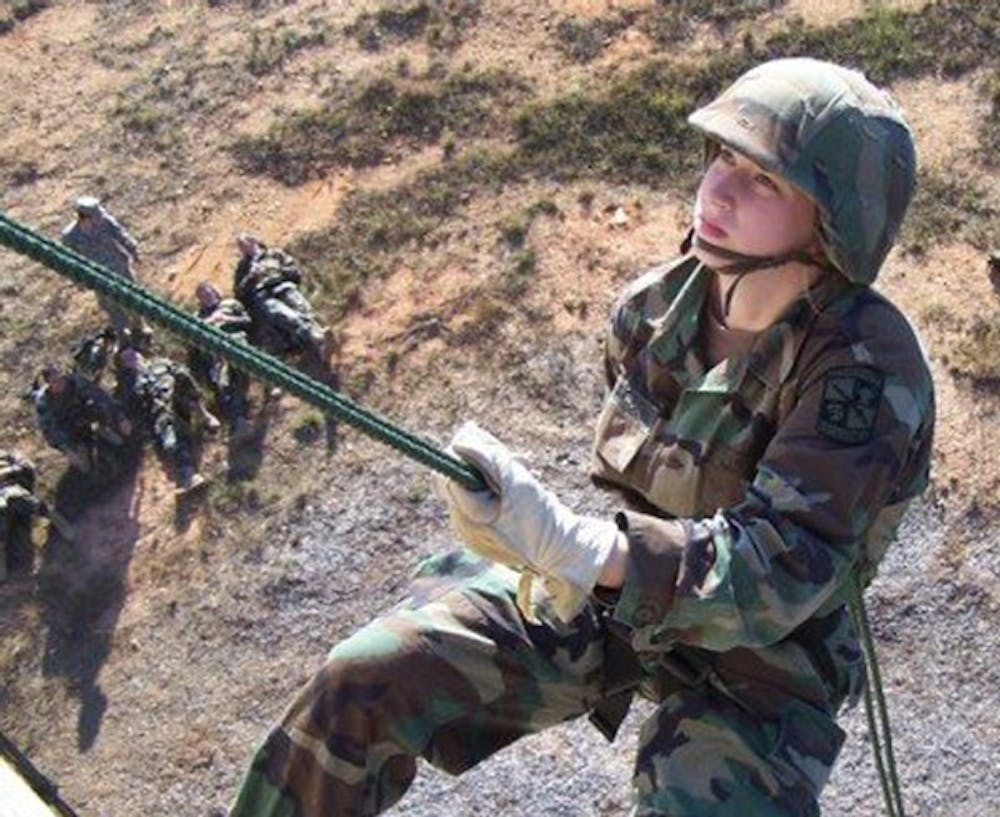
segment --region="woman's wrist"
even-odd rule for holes
[[[625,534],[619,531],[616,536],[615,541],[609,553],[598,579],[597,584],[603,587],[612,588],[620,588],[624,582],[626,571],[628,551],[628,540]]]

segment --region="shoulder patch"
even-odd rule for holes
[[[882,395],[885,377],[881,371],[866,366],[849,366],[832,369],[825,375],[816,430],[823,436],[836,442],[848,445],[860,445],[868,442],[873,436]]]

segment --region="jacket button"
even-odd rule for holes
[[[658,617],[656,610],[651,604],[642,604],[637,607],[635,619],[637,626],[646,626],[656,621]]]

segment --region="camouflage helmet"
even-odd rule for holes
[[[858,72],[810,58],[787,58],[768,61],[743,74],[715,100],[691,114],[688,121],[711,142],[725,144],[801,189],[816,203],[819,213],[819,237],[828,260],[851,281],[870,285],[893,243],[914,190],[916,157],[911,132],[895,103]]]

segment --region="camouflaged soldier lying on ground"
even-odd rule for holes
[[[282,249],[265,245],[252,235],[245,233],[237,237],[236,242],[241,256],[234,273],[233,291],[235,296],[246,308],[254,323],[251,329],[251,337],[254,343],[272,354],[280,356],[290,353],[303,353],[314,363],[325,362],[327,356],[326,341],[327,333],[317,320],[312,308],[299,289],[302,274],[295,260]]]
[[[154,357],[148,360],[135,348],[126,348],[117,354],[119,398],[135,419],[139,429],[153,439],[156,449],[171,465],[179,496],[202,486],[206,480],[196,469],[196,442],[200,428],[214,434],[220,428],[220,422],[205,406],[197,386],[189,371],[183,365],[164,357]]]
[[[250,378],[243,370],[228,363],[224,358],[212,355],[194,346],[188,353],[189,367],[196,378],[206,383],[211,390],[217,408],[229,425],[231,439],[237,442],[251,435],[254,431],[248,420],[248,393]],[[209,281],[201,281],[196,288],[196,296],[198,303],[198,317],[221,330],[234,339],[247,343],[252,321],[244,306],[235,298],[223,298],[218,289]]]
[[[597,423],[592,470],[597,483],[620,493],[626,508],[614,520],[578,515],[564,505],[487,433],[469,424],[454,437],[452,449],[483,472],[493,490],[476,494],[442,480],[453,524],[472,549],[425,562],[408,601],[337,646],[260,747],[232,810],[234,817],[371,815],[387,808],[407,791],[419,756],[452,773],[460,773],[521,736],[590,712],[611,736],[634,691],[657,704],[640,735],[633,780],[634,815],[796,817],[819,814],[818,799],[845,737],[834,719],[864,685],[863,659],[844,599],[852,575],[868,579],[908,504],[927,486],[934,416],[931,375],[914,332],[899,310],[870,287],[897,233],[914,189],[915,155],[909,128],[890,99],[853,71],[809,59],[770,61],[749,72],[689,120],[706,138],[706,165],[693,208],[694,229],[684,255],[637,278],[613,308],[606,348],[609,394]]]
[[[335,390],[339,388],[339,375],[330,363],[332,336],[318,321],[311,307],[298,289],[302,274],[295,260],[283,250],[266,246],[248,232],[236,237],[241,257],[234,274],[234,294],[246,308],[253,321],[249,337],[255,345],[276,356],[298,355],[301,371]],[[332,415],[327,415],[324,429],[327,451],[336,450],[337,424]],[[269,397],[275,397],[279,394],[273,389]]]

